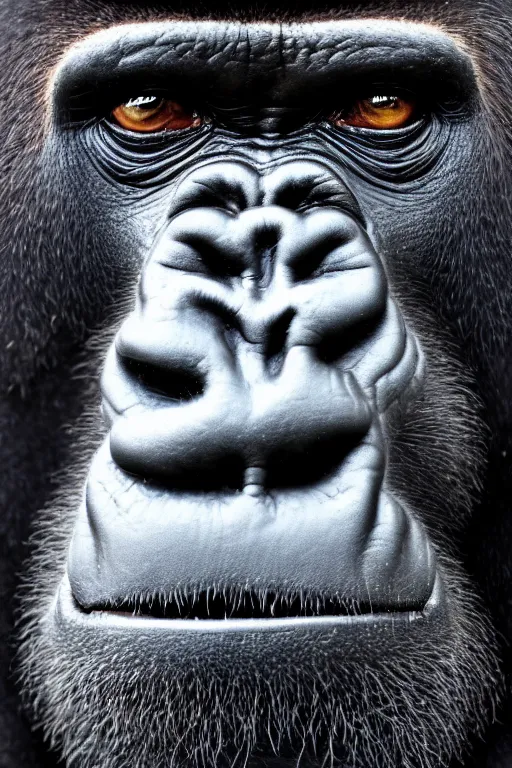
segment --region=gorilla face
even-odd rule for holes
[[[449,245],[454,262],[464,254],[464,243],[455,243],[447,224],[482,177],[480,99],[471,59],[453,39],[433,27],[399,22],[349,22],[286,25],[170,22],[118,26],[92,35],[70,49],[53,76],[52,117],[42,158],[59,198],[72,201],[80,222],[95,229],[100,254],[120,272],[141,269],[134,305],[130,293],[101,375],[104,431],[84,482],[72,476],[51,518],[34,558],[38,584],[32,593],[32,619],[25,631],[23,666],[36,717],[73,766],[106,768],[264,764],[317,766],[330,761],[352,768],[445,767],[489,718],[498,690],[496,651],[485,613],[470,589],[451,547],[474,507],[481,478],[483,431],[468,387],[474,384],[420,277],[438,267]]]

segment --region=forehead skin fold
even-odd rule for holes
[[[268,23],[246,23],[202,21],[190,22],[176,21],[120,25],[89,35],[73,46],[65,56],[60,66],[62,72],[71,62],[75,67],[84,63],[108,65],[120,68],[145,63],[164,64],[167,57],[207,60],[212,64],[219,55],[249,66],[260,66],[261,57],[267,58],[272,65],[281,67],[309,60],[309,66],[321,66],[327,62],[348,61],[357,55],[361,60],[375,52],[396,52],[405,46],[416,57],[435,56],[442,64],[449,58],[469,59],[454,38],[434,26],[389,20],[344,21],[278,24]]]
[[[451,82],[469,92],[474,82],[472,61],[452,37],[432,26],[395,21],[369,20],[280,24],[248,24],[217,22],[164,22],[117,26],[88,36],[70,49],[57,69],[54,85],[56,100],[86,91],[94,84],[100,86],[105,83],[115,85],[117,80],[144,75],[160,80],[183,78],[187,85],[196,86],[203,92],[222,90],[225,97],[232,97],[239,88],[247,99],[247,88],[263,88],[266,95],[281,95],[287,84],[304,77],[304,96],[316,87],[331,88],[350,75],[369,76],[385,68],[390,75],[412,72],[426,81],[440,72],[444,82]],[[326,71],[333,80],[326,80]]]

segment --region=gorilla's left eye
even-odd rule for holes
[[[417,105],[413,99],[395,95],[373,95],[373,96],[355,101],[348,109],[338,113],[331,117],[331,121],[338,126],[348,125],[354,127],[368,128],[376,130],[389,130],[402,128],[412,122],[417,115]]]
[[[179,103],[168,99],[153,95],[142,95],[131,99],[115,108],[112,113],[112,117],[121,127],[134,132],[151,132],[181,130],[201,126],[201,118],[195,113]]]

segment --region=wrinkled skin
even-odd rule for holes
[[[21,593],[16,672],[9,696],[22,695],[28,719],[48,741],[29,743],[17,716],[4,726],[13,734],[9,765],[64,764],[83,768],[327,764],[361,768],[506,766],[509,752],[508,656],[512,521],[508,506],[509,301],[510,153],[510,25],[505,6],[385,6],[286,12],[187,9],[187,17],[113,3],[44,4],[55,24],[47,38],[38,34],[41,9],[26,2],[0,11],[13,43],[5,50],[3,150],[8,181],[0,197],[5,225],[1,276],[6,308],[0,320],[6,480],[0,498],[11,533],[5,563],[16,568],[30,519],[36,518]],[[112,111],[132,97],[155,92],[187,108],[194,119],[174,129],[141,133],[118,125]],[[404,126],[384,131],[349,124],[339,116],[356,100],[392,90],[409,95],[417,110]],[[35,42],[24,67],[14,63],[28,36]]]

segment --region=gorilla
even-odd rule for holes
[[[512,10],[507,0],[391,0],[222,3],[102,0],[4,0],[0,5],[2,308],[0,315],[2,574],[2,765],[20,768],[58,764],[71,768],[449,768],[503,768],[512,764],[510,677],[512,628],[512,395]],[[18,620],[12,644],[13,592]]]

